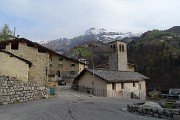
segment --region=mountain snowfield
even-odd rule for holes
[[[133,34],[130,32],[126,33],[116,32],[104,29],[104,28],[101,29],[91,28],[87,30],[86,30],[84,34],[73,38],[71,39],[64,38],[60,38],[55,40],[46,41],[42,41],[39,43],[49,48],[58,52],[59,52],[63,53],[72,48],[81,44],[85,42],[92,41],[100,41],[104,43],[107,43],[116,40],[122,40],[126,38],[138,37],[142,34]]]

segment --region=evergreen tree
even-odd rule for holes
[[[0,41],[8,40],[9,39],[13,37],[12,32],[7,24],[3,24],[5,25],[1,28],[0,33]]]

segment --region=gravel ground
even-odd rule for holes
[[[60,86],[57,91],[57,96],[48,99],[32,101],[14,104],[12,104],[0,106],[0,120],[161,120],[159,119],[146,116],[142,116],[129,113],[127,111],[123,111],[122,108],[126,107],[127,104],[138,103],[136,102],[141,102],[143,101],[135,100],[128,100],[124,99],[114,98],[96,97],[72,91],[69,88],[69,86]]]

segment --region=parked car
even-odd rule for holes
[[[58,80],[58,85],[66,85],[66,81],[64,80]]]

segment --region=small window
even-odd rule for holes
[[[124,83],[121,83],[121,89],[124,89]]]
[[[63,61],[63,58],[61,57],[59,57],[59,61]]]
[[[124,45],[122,45],[122,51],[124,51]]]
[[[114,83],[112,83],[112,90],[115,90],[116,88],[116,84]]]
[[[6,44],[5,43],[1,43],[0,45],[0,49],[6,49]]]
[[[46,53],[46,50],[42,48],[38,48],[38,52],[42,53]]]
[[[58,71],[57,72],[58,77],[62,76],[61,75],[60,73],[62,72]]]
[[[53,78],[56,76],[54,75],[48,75],[48,77]]]
[[[50,61],[52,61],[52,58],[50,58]]]
[[[31,43],[27,42],[27,46],[30,47],[34,47],[35,45]]]
[[[73,63],[72,62],[71,67],[75,67],[75,64]]]
[[[52,63],[51,65],[50,63],[50,67],[53,67]]]
[[[111,49],[114,47],[111,45],[110,48]]]
[[[119,46],[119,51],[121,51],[121,43]]]
[[[75,71],[70,71],[70,75],[75,75]]]
[[[116,46],[114,44],[113,47],[114,51],[116,51]]]
[[[11,43],[11,49],[16,50],[18,50],[19,46],[19,43],[17,42],[15,43]]]
[[[58,66],[59,68],[63,68],[63,64],[59,64]]]
[[[136,87],[136,83],[134,81],[133,83],[133,87]]]
[[[139,84],[139,90],[141,90],[141,84]]]

